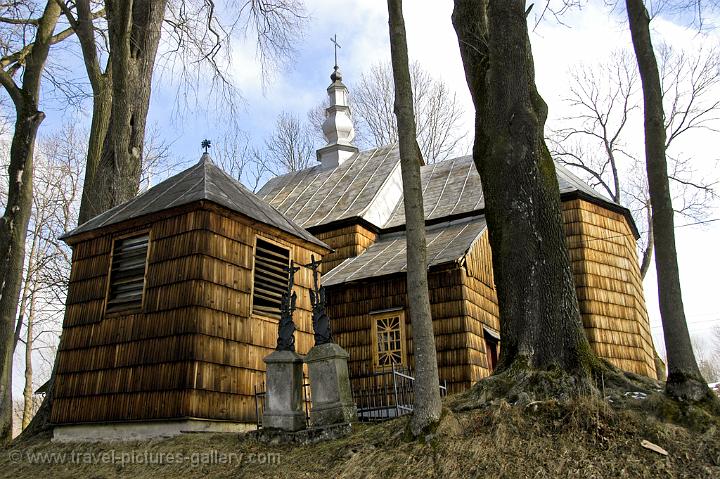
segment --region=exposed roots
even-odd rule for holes
[[[624,372],[603,361],[588,373],[571,374],[561,369],[541,370],[514,366],[498,374],[482,380],[466,392],[450,399],[446,405],[454,411],[465,411],[475,409],[494,409],[503,404],[513,409],[515,414],[535,414],[545,409],[576,409],[578,404],[593,404],[595,409],[640,411],[658,419],[684,426],[696,431],[704,431],[720,427],[720,415],[715,407],[718,402],[715,397],[699,401],[680,401],[671,399],[666,393],[663,383],[632,373]]]

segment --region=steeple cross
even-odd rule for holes
[[[211,146],[211,141],[207,139],[204,139],[201,143],[201,148],[204,148],[206,153],[208,152],[208,148],[212,147]]]
[[[337,55],[337,49],[342,47],[338,44],[337,40],[337,36],[335,33],[334,37],[331,37],[330,40],[334,45],[335,61],[335,68],[339,67],[338,66]]]

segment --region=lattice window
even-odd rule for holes
[[[112,262],[106,312],[114,312],[141,309],[144,289],[149,240],[148,232],[138,235],[116,239],[113,245]]]
[[[253,281],[253,313],[264,316],[279,318],[282,294],[288,288],[288,269],[290,258],[290,253],[287,249],[257,237],[255,252],[255,263]]]
[[[377,368],[389,367],[393,365],[401,365],[405,364],[405,332],[404,315],[402,311],[396,311],[376,316],[372,316],[374,357],[374,363]]]

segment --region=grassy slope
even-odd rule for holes
[[[701,432],[659,421],[631,404],[616,405],[614,410],[608,403],[586,401],[569,405],[546,402],[524,407],[514,407],[499,401],[488,407],[462,412],[446,412],[439,429],[427,442],[406,442],[404,430],[406,418],[371,426],[359,425],[351,436],[339,440],[306,446],[270,446],[256,442],[249,437],[230,434],[190,434],[171,439],[129,443],[79,444],[52,444],[47,436],[13,446],[12,451],[69,453],[75,451],[98,453],[168,453],[189,455],[213,451],[246,454],[245,458],[232,464],[111,464],[29,464],[26,459],[13,462],[9,451],[0,455],[0,477],[32,478],[67,477],[207,478],[238,477],[459,477],[529,478],[582,477],[607,478],[632,477],[720,478],[720,433],[716,426],[704,425]],[[279,453],[279,464],[268,465],[246,460],[249,453]],[[644,438],[668,450],[667,457],[643,448],[640,443]]]

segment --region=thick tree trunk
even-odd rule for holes
[[[527,370],[550,370],[558,368],[570,374],[572,380],[587,381],[591,365],[598,364],[583,331],[563,227],[559,190],[553,161],[544,143],[543,132],[547,108],[535,87],[533,62],[526,22],[525,0],[455,0],[453,23],[458,36],[466,77],[476,109],[476,125],[473,155],[482,180],[500,316],[502,347],[497,373]]]
[[[112,100],[111,77],[107,77],[102,80],[102,86],[94,93],[93,104],[93,113],[90,131],[83,189],[78,219],[78,224],[81,224],[96,216],[104,211],[101,207],[105,194],[101,194],[96,185],[96,176],[109,126],[112,106]]]
[[[98,119],[98,123],[107,121],[107,132],[104,137],[102,151],[90,183],[86,181],[85,208],[82,219],[86,220],[134,197],[137,193],[139,185],[145,128],[151,90],[152,77],[166,4],[166,0],[140,1],[107,0],[106,4],[111,58],[111,86],[112,96],[109,119]],[[107,108],[104,97],[101,105],[97,105],[98,109]]]
[[[644,101],[644,115],[646,167],[652,212],[652,223],[655,251],[659,302],[667,354],[668,375],[665,392],[671,397],[684,400],[697,401],[713,397],[699,370],[692,348],[683,307],[674,232],[674,214],[668,176],[665,146],[666,140],[660,76],[650,34],[650,19],[642,0],[625,0],[632,39],[641,79]]]
[[[397,118],[406,222],[407,256],[407,295],[413,333],[413,345],[415,362],[414,409],[410,424],[412,433],[417,436],[439,421],[442,407],[440,400],[438,370],[428,288],[424,213],[420,169],[422,158],[417,142],[405,28],[402,10],[402,0],[388,0],[390,42],[395,92],[394,110]]]
[[[19,88],[5,71],[1,72],[0,81],[13,101],[16,112],[15,130],[12,141],[8,171],[9,184],[6,209],[0,221],[0,325],[0,403],[0,445],[9,442],[12,436],[12,370],[16,317],[22,277],[26,235],[32,207],[33,152],[38,129],[45,116],[38,108],[40,84],[50,45],[50,41],[60,12],[57,2],[49,0],[39,21],[35,41],[31,52],[26,58],[22,84]]]

